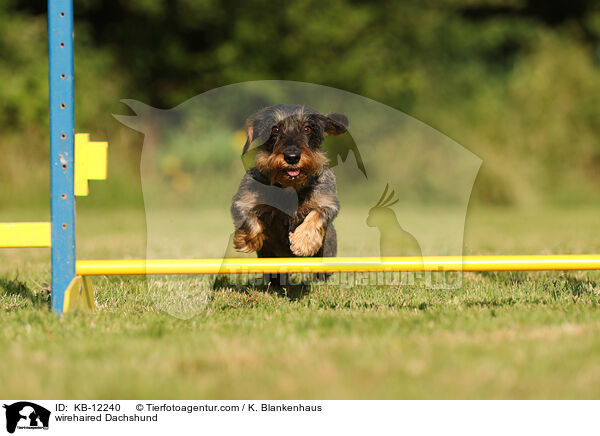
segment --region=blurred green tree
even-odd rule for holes
[[[291,2],[280,0],[75,0],[77,126],[107,138],[119,128],[109,114],[123,111],[119,98],[133,98],[166,109],[209,89],[242,81],[272,79],[305,81],[336,87],[373,98],[417,117],[455,138],[485,159],[478,194],[483,201],[511,203],[537,196],[548,187],[539,180],[558,180],[556,174],[565,173],[573,186],[582,184],[578,174],[586,174],[584,196],[600,194],[600,176],[595,170],[600,148],[596,106],[589,98],[598,88],[598,61],[600,57],[600,3],[596,0],[435,0],[377,1],[355,0],[302,0]],[[15,162],[0,176],[3,186],[19,185],[15,178],[34,154],[44,163],[47,138],[47,76],[45,2],[21,2],[5,0],[0,5],[0,147]],[[533,149],[544,155],[542,169],[524,169],[517,178],[510,174],[523,153]],[[568,160],[574,167],[565,169],[564,140],[577,135],[585,137],[584,145],[573,147]],[[535,114],[554,103],[565,116],[540,117]],[[549,73],[554,75],[546,88],[538,79]],[[121,156],[135,162],[137,151]],[[566,114],[562,103],[577,106]],[[137,135],[118,138],[134,143]],[[538,77],[528,81],[529,73],[537,71]],[[559,55],[567,61],[561,69]],[[561,198],[572,198],[567,192]]]

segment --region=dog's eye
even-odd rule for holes
[[[312,128],[311,127],[307,125],[308,126],[304,126],[304,133],[308,134],[312,132]]]
[[[272,129],[271,128],[273,134],[277,134],[281,131],[280,130],[278,126],[273,126]]]

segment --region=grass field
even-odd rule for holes
[[[263,289],[223,289],[209,293],[207,304],[198,316],[185,321],[161,312],[142,278],[94,278],[99,311],[91,315],[55,316],[48,311],[49,250],[0,250],[0,316],[1,396],[7,398],[495,398],[598,398],[600,394],[600,273],[465,273],[461,289],[434,290],[418,285],[411,287],[374,286],[353,288],[316,284],[307,292],[267,292]],[[514,211],[471,208],[465,231],[466,253],[599,253],[597,209]],[[78,217],[78,254],[80,258],[140,257],[145,255],[145,225],[143,211],[90,212],[82,208]],[[22,213],[0,218],[40,219],[39,215]]]

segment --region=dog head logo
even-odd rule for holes
[[[49,425],[50,411],[43,407],[31,402],[22,401],[7,405],[2,405],[6,410],[6,428],[9,433],[14,433],[16,429],[48,429]]]

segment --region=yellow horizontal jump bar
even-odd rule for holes
[[[544,270],[591,270],[600,269],[600,254],[596,255],[567,255],[469,256],[384,257],[293,258],[219,259],[170,259],[148,260],[82,260],[76,262],[76,274],[83,276],[95,275],[200,274],[286,273],[297,272],[372,272],[397,271],[535,271]]]
[[[0,223],[0,247],[5,248],[16,248],[21,247],[25,248],[32,247],[51,247],[51,226],[49,222],[32,222],[30,223]]]

